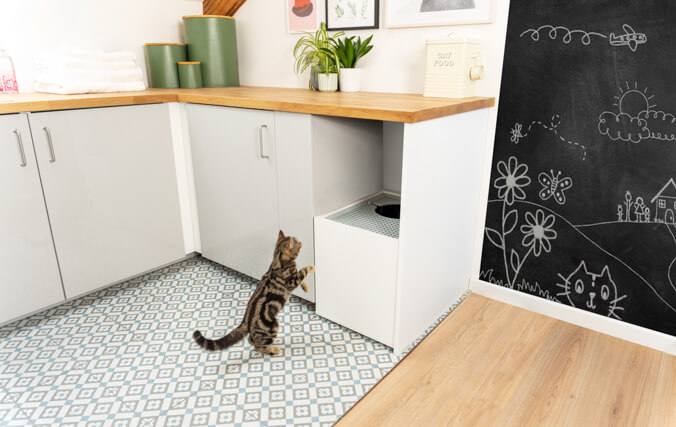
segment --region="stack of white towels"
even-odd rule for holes
[[[37,67],[34,79],[34,91],[39,92],[67,94],[136,91],[144,90],[146,87],[143,81],[143,74],[141,70],[136,64],[136,56],[133,52],[123,51],[107,53],[101,51],[84,49],[72,47],[60,47],[53,53],[37,58]]]

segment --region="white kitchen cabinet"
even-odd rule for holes
[[[30,114],[29,118],[55,245],[64,285],[66,297],[71,298],[181,259],[185,254],[168,108],[166,104],[144,105],[61,111]]]
[[[2,205],[0,212],[0,323],[10,320],[64,300],[64,294],[60,277],[37,167],[28,121],[25,114],[0,115],[0,198]]]
[[[199,222],[202,256],[260,280],[270,265],[279,229],[303,241],[303,248],[297,261],[298,267],[314,264],[312,178],[311,115],[189,104],[186,108],[188,116]],[[314,302],[314,276],[307,278],[309,293],[296,289],[295,294]]]
[[[303,247],[296,261],[298,268],[315,264],[314,243],[312,184],[312,148],[311,125],[312,115],[283,112],[275,112],[275,137],[277,161],[277,191],[279,227],[289,235],[296,237],[303,243]],[[305,278],[309,289],[306,294],[301,288],[297,288],[293,293],[307,300],[314,302],[316,293],[314,273]]]
[[[269,267],[279,229],[278,216],[274,112],[199,105],[187,105],[187,111],[189,119],[199,220],[202,256],[255,278],[260,279]]]

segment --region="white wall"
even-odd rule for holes
[[[425,43],[427,39],[444,37],[451,32],[470,38],[483,40],[483,58],[486,69],[486,77],[478,86],[478,95],[497,96],[500,78],[506,31],[508,0],[494,0],[495,19],[493,24],[389,29],[384,27],[384,9],[388,0],[380,0],[381,8],[380,29],[353,31],[348,33],[359,35],[364,38],[373,32],[374,49],[360,61],[363,91],[406,93],[422,93],[424,84]],[[284,0],[248,0],[236,14],[241,83],[245,85],[291,87],[307,87],[308,75],[298,76],[294,74],[292,49],[300,35],[287,33]],[[324,0],[319,0],[320,17],[324,16]]]
[[[32,91],[33,59],[36,55],[64,45],[101,49],[105,51],[129,50],[137,53],[137,61],[145,73],[145,59],[142,45],[147,42],[182,42],[182,15],[202,14],[202,2],[198,0],[15,0],[2,0],[2,13],[0,13],[0,47],[4,47],[14,60],[20,92]]]

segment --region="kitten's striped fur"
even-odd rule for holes
[[[274,253],[273,260],[268,270],[259,283],[249,301],[241,324],[231,332],[220,339],[214,340],[204,338],[200,331],[196,330],[193,334],[193,338],[200,347],[212,351],[225,349],[239,342],[248,334],[248,341],[258,351],[265,354],[280,354],[280,348],[271,346],[278,333],[279,326],[276,316],[281,311],[291,295],[292,291],[300,285],[306,293],[309,287],[303,280],[315,270],[314,266],[307,266],[298,271],[295,261],[303,244],[293,237],[288,237],[280,230]]]

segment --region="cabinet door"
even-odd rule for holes
[[[67,297],[73,297],[156,268],[185,257],[168,108],[166,104],[144,105],[63,111],[30,114],[30,121],[57,253]]]
[[[304,244],[296,263],[299,269],[305,266],[315,264],[313,214],[312,144],[311,125],[312,115],[283,112],[275,112],[278,194],[280,228],[287,234],[298,238]],[[299,287],[295,289],[294,294],[311,302],[315,302],[315,275],[311,274],[306,280],[309,289],[307,293]]]
[[[31,135],[26,115],[12,115],[0,116],[0,198],[2,205],[0,212],[0,323],[18,317],[64,300],[64,295],[55,254],[36,161],[31,140]]]
[[[274,112],[266,111],[187,104],[194,169],[201,243],[203,256],[238,271],[258,279],[266,272],[271,261],[279,227],[277,193]]]

